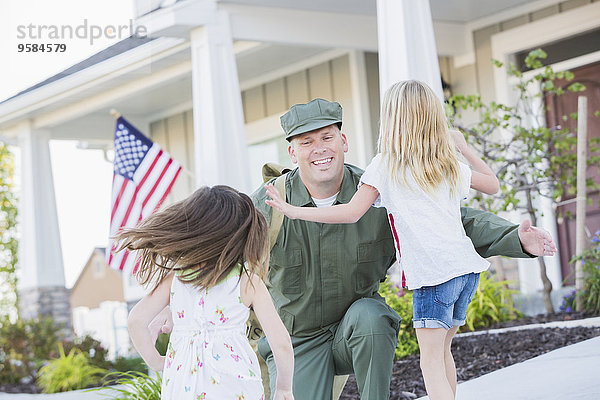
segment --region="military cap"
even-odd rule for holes
[[[290,141],[294,136],[335,124],[340,128],[342,123],[342,108],[340,104],[336,102],[331,102],[321,98],[317,98],[305,104],[297,104],[291,107],[289,111],[284,114],[280,119],[282,127],[284,131],[286,140]]]

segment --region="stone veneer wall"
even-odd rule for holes
[[[71,314],[69,296],[69,290],[64,287],[55,286],[55,287],[32,288],[23,290],[19,292],[19,309],[21,318],[25,320],[36,318],[39,316],[49,316],[53,318],[56,324],[63,325],[62,333],[67,337],[72,337],[72,329]]]

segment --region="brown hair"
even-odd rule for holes
[[[266,275],[269,260],[268,229],[265,218],[254,206],[251,199],[247,195],[227,186],[220,185],[212,187],[202,187],[186,199],[172,205],[166,209],[150,216],[135,228],[122,231],[114,239],[120,243],[119,249],[139,250],[138,255],[140,262],[137,277],[141,284],[146,285],[152,284],[154,291],[167,274],[174,270],[182,271],[178,279],[198,287],[209,288],[220,282],[239,264],[243,273],[254,273],[264,279]]]

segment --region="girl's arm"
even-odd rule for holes
[[[348,204],[341,204],[329,207],[318,208],[312,207],[298,207],[292,206],[283,200],[273,185],[266,185],[267,194],[271,197],[271,200],[266,200],[267,204],[276,209],[286,216],[291,219],[300,219],[317,222],[326,223],[355,223],[363,216],[379,196],[378,190],[372,186],[363,183]]]
[[[159,285],[152,293],[147,295],[138,302],[129,313],[128,320],[128,328],[133,345],[149,367],[156,371],[161,371],[163,368],[165,357],[160,355],[155,347],[155,340],[151,340],[153,336],[150,330],[149,325],[156,316],[169,304],[171,283],[175,273],[170,273]]]
[[[494,194],[498,192],[499,188],[499,182],[495,174],[484,161],[474,154],[468,146],[462,133],[455,130],[449,130],[455,143],[457,149],[467,160],[471,166],[472,170],[471,183],[470,187],[476,190],[489,194]]]
[[[250,278],[243,273],[241,283],[241,296],[244,304],[253,308],[264,332],[274,357],[277,369],[276,389],[273,400],[293,400],[292,386],[294,367],[294,355],[290,337],[275,308],[270,295],[263,281],[257,276],[253,274]]]

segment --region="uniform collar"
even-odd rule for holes
[[[288,181],[291,188],[292,198],[288,200],[291,205],[300,207],[307,206],[315,206],[315,205],[306,187],[300,178],[300,174],[298,168],[295,168],[290,174]],[[341,186],[340,191],[334,204],[347,203],[350,201],[356,191],[356,186],[351,173],[346,164],[344,164],[344,175]]]

